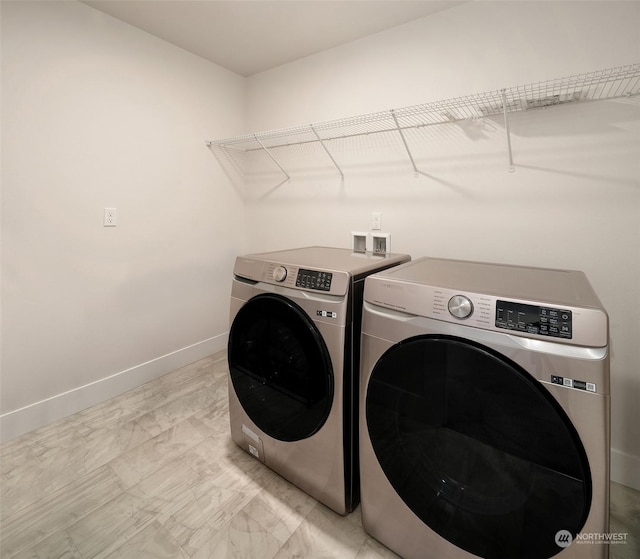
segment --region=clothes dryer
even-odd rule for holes
[[[608,546],[593,541],[608,532],[609,508],[609,364],[607,315],[584,274],[577,272],[428,258],[421,259],[368,277],[365,285],[362,338],[360,426],[361,502],[364,530],[406,559],[498,559],[607,558]]]
[[[324,504],[341,514],[349,513],[359,502],[357,447],[357,402],[360,331],[364,280],[367,275],[408,261],[408,255],[378,255],[328,247],[307,247],[297,249],[243,256],[236,259],[231,297],[231,323],[228,347],[230,424],[233,441],[256,458]]]

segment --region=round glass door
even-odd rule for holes
[[[322,427],[329,413],[333,396],[333,373],[327,348],[317,328],[302,309],[292,301],[277,295],[263,294],[250,299],[238,312],[231,326],[228,348],[228,356],[231,380],[235,391],[244,410],[254,423],[266,434],[279,440],[294,441],[309,437]]]
[[[418,336],[393,346],[379,360],[370,377],[366,399],[366,417],[369,437],[382,470],[401,499],[429,528],[458,547],[485,559],[547,559],[563,550],[555,541],[558,531],[565,530],[575,536],[585,524],[591,502],[591,479],[585,451],[567,415],[541,384],[514,362],[489,348],[464,339],[447,336]]]

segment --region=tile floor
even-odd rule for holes
[[[0,558],[80,559],[103,558],[285,559],[300,558],[380,559],[398,557],[364,533],[358,509],[346,518],[338,516],[260,464],[229,441],[228,426],[226,354],[222,351],[113,399],[4,444],[1,449]],[[610,545],[612,559],[640,558],[640,493],[612,483],[612,532],[628,533],[626,544]]]

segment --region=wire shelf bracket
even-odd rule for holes
[[[502,90],[503,108],[504,122],[508,156],[509,165],[508,169],[510,173],[515,171],[513,160],[511,140],[510,134],[508,112],[507,105],[507,101],[506,90]]]
[[[260,139],[257,134],[253,134],[256,141],[276,165],[285,176],[287,181],[290,180],[290,176],[284,169],[280,164],[273,154],[267,148]]]
[[[264,150],[289,181],[290,176],[274,156],[273,149],[310,143],[319,143],[343,179],[344,172],[326,145],[329,140],[337,140],[375,134],[397,132],[409,158],[415,173],[430,176],[419,170],[406,136],[406,131],[427,126],[448,124],[470,119],[479,119],[489,117],[503,117],[505,131],[509,173],[515,171],[509,123],[509,115],[515,112],[543,109],[561,104],[614,99],[640,95],[640,63],[633,64],[492,91],[401,108],[308,125],[251,134],[206,142],[210,148],[216,147],[244,152]]]
[[[320,136],[316,130],[313,124],[310,124],[309,126],[311,130],[326,153],[338,171],[341,177],[341,180],[344,181],[344,174],[342,170],[336,161]]]
[[[407,153],[414,170],[415,175],[417,178],[419,172],[412,154],[404,134],[402,129],[397,118],[395,110],[391,108],[390,112],[405,149]]]

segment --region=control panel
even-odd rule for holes
[[[541,305],[524,301],[499,299],[490,295],[467,292],[463,293],[438,287],[408,285],[386,281],[367,284],[365,295],[369,302],[389,308],[429,318],[462,324],[466,326],[496,331],[506,331],[520,336],[553,339],[576,345],[591,345],[598,347],[606,345],[606,314],[594,309]]]
[[[303,269],[299,269],[297,274],[295,286],[301,288],[322,291],[330,291],[333,275],[331,272],[326,272],[314,270]]]
[[[497,299],[496,303],[495,326],[499,328],[518,331],[524,333],[568,339],[572,339],[572,311],[560,309],[501,300]]]
[[[497,332],[505,335],[543,341],[547,343],[597,348],[606,348],[609,342],[608,333],[608,317],[606,311],[599,306],[597,299],[587,297],[590,286],[584,284],[584,297],[576,298],[576,293],[563,284],[569,281],[570,272],[554,280],[563,282],[557,296],[546,284],[540,288],[536,282],[543,279],[542,271],[529,280],[529,285],[525,281],[523,269],[519,271],[523,294],[534,294],[535,298],[515,297],[511,277],[506,283],[498,280],[492,281],[489,275],[466,280],[458,262],[446,265],[453,268],[450,279],[429,268],[438,260],[425,258],[422,269],[419,261],[368,277],[363,295],[365,303],[405,314],[406,321],[420,321],[422,317],[454,324],[464,332],[468,328]],[[480,287],[486,283],[486,292],[462,289],[466,283]],[[445,327],[446,332],[458,332],[455,328]],[[436,325],[426,324],[427,329],[437,329]],[[440,283],[450,283],[452,287],[443,287]],[[502,290],[502,285],[505,292],[500,296],[495,293]],[[489,265],[482,265],[484,273]],[[425,282],[433,276],[433,283]]]
[[[264,262],[247,259],[238,259],[234,273],[237,277],[259,282],[263,282],[284,288],[320,292],[324,295],[343,296],[347,293],[351,276],[346,272],[337,271],[315,270],[303,268],[285,263],[271,262]]]

